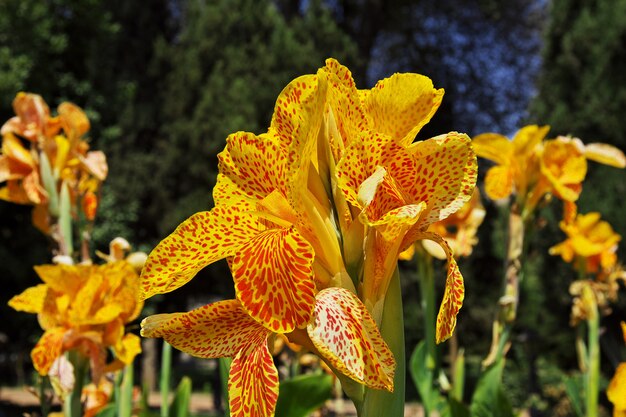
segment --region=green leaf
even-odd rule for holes
[[[95,417],[117,417],[117,404],[115,403],[110,403],[95,415],[97,416]]]
[[[189,409],[192,387],[192,383],[190,377],[184,376],[181,380],[176,390],[176,392],[170,408],[170,417],[187,417],[189,413]]]
[[[447,407],[441,412],[442,417],[470,417],[470,408],[458,400],[452,397],[448,399]]]
[[[232,360],[231,358],[224,358],[218,358],[221,386],[222,386],[223,400],[222,402],[224,410],[225,415],[230,415],[229,406],[228,387],[228,383],[230,368]]]
[[[578,376],[574,376],[566,378],[564,382],[565,386],[565,390],[573,408],[575,412],[578,417],[583,417],[583,406],[584,402],[582,394],[583,390],[583,382],[581,376],[577,375]]]
[[[310,374],[298,376],[282,382],[279,388],[279,395],[277,403],[275,417],[307,417],[314,411],[323,405],[332,396],[333,380],[331,376],[326,374]]]
[[[65,245],[66,254],[71,256],[73,252],[72,222],[71,209],[71,203],[68,186],[64,181],[61,187],[61,189],[59,208],[59,225],[62,236],[63,242]]]
[[[434,379],[433,370],[427,367],[427,353],[425,341],[420,341],[411,355],[409,368],[411,376],[419,394],[423,406],[427,415],[440,408],[438,407],[444,400],[438,391],[434,386]]]
[[[471,417],[513,417],[514,415],[512,406],[502,387],[502,375],[504,364],[504,360],[498,360],[485,371],[479,380],[477,387],[472,398],[472,402],[470,408]]]

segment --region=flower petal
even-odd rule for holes
[[[502,166],[494,166],[489,169],[485,177],[485,191],[489,198],[496,200],[503,199],[509,197],[513,191],[513,174],[509,166],[500,165]]]
[[[504,136],[496,133],[485,133],[477,136],[472,139],[472,146],[477,156],[488,159],[500,165],[509,165],[513,156],[514,147],[510,140]]]
[[[199,270],[216,261],[234,255],[241,245],[258,232],[257,220],[250,214],[241,212],[237,206],[219,206],[208,212],[196,213],[184,222],[171,234],[160,242],[158,246],[151,252],[144,266],[141,276],[141,298],[145,299],[157,294],[165,293],[175,290],[192,279]]]
[[[267,328],[278,333],[286,333],[305,326],[309,321],[315,301],[315,289],[312,264],[314,256],[313,247],[291,226],[290,228],[277,228],[264,231],[241,246],[232,261],[231,265],[237,296],[248,313],[256,320]]]
[[[273,417],[278,396],[279,384],[278,373],[266,342],[251,345],[251,349],[243,350],[236,356],[231,364],[228,385],[230,416],[235,417]]]
[[[46,331],[31,352],[31,356],[33,363],[33,365],[40,375],[46,375],[54,362],[62,353],[63,349],[63,341],[66,331],[62,328],[58,327]]]
[[[626,412],[626,362],[619,364],[613,377],[611,380],[606,392],[608,399],[613,405],[616,412],[619,411]],[[620,415],[616,413],[615,415]]]
[[[369,94],[364,95],[364,106],[367,116],[371,120],[374,130],[383,133],[392,137],[394,141],[406,146],[410,144],[423,126],[428,123],[440,105],[444,93],[444,89],[435,89],[430,78],[417,74],[395,74],[391,77],[379,81]]]
[[[520,129],[515,135],[512,141],[513,146],[515,150],[515,154],[517,158],[530,155],[535,149],[538,144],[540,144],[547,134],[550,128],[549,126],[528,125]]]
[[[345,289],[336,287],[321,290],[316,297],[315,314],[315,319],[307,328],[309,337],[322,356],[336,369],[356,381],[364,384],[372,388],[393,391],[393,381],[396,363],[392,353],[383,339],[372,317],[356,295]]]
[[[45,265],[35,266],[34,269],[41,279],[45,283],[52,289],[58,292],[74,297],[84,283],[88,278],[89,273],[81,274],[81,271],[85,272],[90,268],[85,266],[82,270],[76,266],[59,264],[60,265]]]
[[[586,158],[603,164],[619,168],[626,168],[626,157],[620,149],[610,145],[602,143],[591,143],[586,145],[584,150],[584,154]]]
[[[27,289],[20,294],[13,297],[9,300],[8,305],[17,311],[21,311],[29,313],[40,313],[43,309],[44,303],[48,290],[48,286],[45,284],[40,284],[38,285]]]
[[[129,364],[133,362],[134,358],[142,351],[141,346],[141,341],[139,337],[135,334],[127,333],[120,342],[113,347],[113,350],[117,359],[121,361],[125,364]]]
[[[87,132],[90,128],[90,123],[86,115],[82,109],[74,104],[69,102],[64,102],[59,105],[57,111],[58,109],[59,118],[64,131],[70,140],[79,138]]]
[[[437,316],[436,333],[436,339],[437,343],[441,343],[450,337],[453,333],[456,326],[457,315],[463,303],[465,292],[463,278],[459,270],[450,248],[446,241],[440,236],[434,233],[428,232],[424,232],[421,237],[436,242],[443,248],[446,253],[448,264],[447,276],[443,299]]]
[[[471,197],[475,187],[477,176],[477,167],[476,156],[471,146],[471,142],[468,135],[451,132],[428,140],[414,143],[411,147],[417,162],[418,172],[413,188],[410,192],[412,202],[426,202],[430,213],[424,220],[427,224],[444,219],[462,207]]]
[[[185,313],[159,314],[146,317],[141,324],[141,336],[146,337],[160,337],[176,348],[191,355],[204,358],[233,357],[240,351],[252,343],[260,343],[265,340],[270,332],[250,317],[245,311],[238,300],[224,300],[201,307]]]

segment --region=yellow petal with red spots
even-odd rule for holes
[[[29,174],[33,170],[36,165],[30,152],[23,146],[22,141],[12,134],[7,134],[3,136],[2,147],[2,154],[7,158],[7,162],[9,174],[6,179],[21,178]]]
[[[45,332],[31,352],[31,356],[33,363],[33,365],[40,375],[47,375],[48,372],[53,363],[63,352],[63,341],[66,331],[64,328],[53,328]]]
[[[472,142],[472,146],[477,156],[488,159],[500,165],[509,165],[513,156],[514,147],[510,140],[504,136],[496,133],[484,133],[473,138]]]
[[[428,224],[444,219],[461,208],[472,196],[475,187],[477,176],[477,167],[476,156],[471,146],[471,141],[467,135],[452,132],[423,141],[414,143],[410,148],[416,158],[417,174],[413,187],[409,192],[412,202],[427,202],[429,213],[424,221]]]
[[[315,316],[314,321],[308,326],[307,331],[311,340],[322,356],[336,369],[354,380],[372,388],[393,391],[393,381],[396,363],[392,353],[383,339],[372,317],[356,295],[343,288],[334,287],[322,290],[316,297]]]
[[[242,245],[233,258],[231,265],[237,296],[248,313],[256,320],[270,330],[277,333],[288,333],[299,327],[303,328],[309,322],[315,301],[315,287],[312,267],[314,255],[313,247],[292,227],[266,230]]]
[[[41,279],[45,283],[52,289],[58,292],[74,297],[84,283],[88,278],[88,274],[82,275],[80,270],[77,266],[60,264],[58,265],[45,265],[35,266],[34,269]]]
[[[439,235],[429,232],[425,232],[422,236],[423,239],[431,240],[439,244],[443,248],[446,253],[448,264],[447,276],[446,281],[443,299],[437,316],[436,333],[436,339],[437,343],[441,343],[450,337],[453,333],[456,326],[458,312],[462,306],[465,294],[463,278],[449,246],[445,240]]]
[[[136,335],[129,333],[127,333],[120,342],[113,347],[113,350],[116,358],[126,364],[131,364],[136,356],[142,351],[141,346],[141,342],[140,338]]]
[[[517,157],[526,156],[530,155],[535,149],[537,145],[541,143],[547,134],[550,128],[549,126],[528,125],[520,129],[515,135],[512,142]]]
[[[626,362],[619,364],[613,377],[611,380],[606,392],[608,400],[613,403],[615,414],[613,415],[619,415],[617,411],[626,413]]]
[[[40,313],[43,309],[44,303],[48,290],[48,286],[44,284],[40,284],[38,285],[27,289],[20,294],[13,297],[9,300],[8,305],[17,311],[21,311],[29,313]]]
[[[423,126],[428,123],[440,105],[444,93],[444,89],[435,89],[431,80],[427,77],[417,74],[394,74],[393,76],[379,81],[369,94],[364,95],[364,107],[367,115],[376,131],[391,136],[393,140],[406,146],[410,144]]]
[[[253,343],[259,344],[267,339],[270,332],[264,327],[251,318],[242,307],[238,300],[225,300],[203,306],[186,313],[161,314],[149,316],[141,322],[141,336],[146,337],[160,337],[176,348],[191,355],[204,358],[233,357],[240,351]]]
[[[509,166],[495,166],[490,168],[489,169],[485,177],[485,191],[489,198],[496,200],[503,199],[509,197],[513,191],[513,174]]]
[[[279,382],[278,373],[265,340],[251,344],[250,348],[240,351],[231,364],[228,385],[229,406],[231,417],[273,417],[278,396]]]
[[[197,272],[206,266],[218,260],[234,255],[245,242],[258,233],[256,220],[251,214],[240,212],[237,207],[229,206],[219,206],[208,212],[197,213],[179,225],[175,231],[159,243],[157,247],[151,252],[144,266],[141,276],[141,298],[145,299],[157,294],[166,293],[174,290],[185,284],[194,277]]]
[[[584,154],[586,158],[603,164],[619,168],[626,168],[626,157],[620,149],[610,145],[602,143],[591,143],[585,146]]]

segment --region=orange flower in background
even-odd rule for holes
[[[132,266],[122,261],[98,266],[94,265],[44,265],[35,267],[35,270],[44,283],[28,289],[10,300],[9,305],[16,310],[38,314],[39,323],[45,332],[30,354],[35,368],[41,375],[46,375],[55,361],[67,351],[75,350],[90,359],[93,379],[96,383],[104,371],[121,368],[125,364],[130,364],[141,350],[139,337],[125,331],[125,324],[130,322],[138,316],[143,306],[143,302],[139,301],[139,278]],[[113,362],[107,364],[107,348],[111,349],[115,357]]]
[[[228,381],[232,416],[273,415],[278,389],[278,375],[267,346],[269,338],[278,333],[318,354],[337,372],[371,388],[393,390],[395,360],[379,330],[383,301],[400,252],[418,239],[432,239],[444,246],[449,257],[449,274],[438,326],[439,341],[450,336],[463,298],[462,278],[445,240],[426,228],[456,211],[471,197],[476,179],[476,163],[468,136],[452,133],[412,144],[415,135],[432,116],[440,103],[443,91],[434,89],[429,78],[413,74],[398,74],[379,82],[373,90],[357,90],[349,70],[330,58],[315,75],[305,75],[294,80],[279,94],[268,132],[258,135],[241,131],[229,136],[224,151],[219,154],[219,176],[214,192],[215,209],[193,215],[151,251],[142,274],[142,298],[169,292],[187,283],[202,267],[227,257],[233,277],[237,299],[214,303],[186,313],[162,314],[146,318],[142,324],[142,334],[147,337],[162,337],[176,347],[198,357],[234,357]]]
[[[615,232],[609,223],[600,219],[600,214],[596,212],[585,214],[578,214],[572,222],[561,221],[560,226],[567,236],[566,240],[550,248],[549,253],[553,255],[560,255],[565,262],[583,262],[586,273],[599,273],[610,270],[616,263],[616,257],[617,243],[621,240],[621,236]]]

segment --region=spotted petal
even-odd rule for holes
[[[46,331],[31,352],[31,357],[33,361],[33,365],[40,375],[47,375],[48,372],[54,361],[62,354],[63,348],[63,341],[66,331],[65,329],[58,327]]]
[[[435,89],[431,80],[427,77],[417,74],[394,74],[393,76],[379,81],[369,94],[364,95],[364,106],[367,116],[372,122],[374,130],[391,136],[393,140],[403,145],[409,145],[422,127],[428,123],[440,105],[444,93],[443,89]]]
[[[265,340],[270,332],[250,317],[245,311],[238,300],[225,300],[203,306],[186,313],[160,314],[149,316],[142,321],[141,336],[146,337],[161,337],[176,348],[194,356],[205,358],[234,357],[240,351],[246,349],[250,343],[260,343]]]
[[[343,288],[334,287],[322,290],[316,297],[315,314],[315,320],[308,326],[307,331],[311,340],[322,356],[336,369],[356,381],[364,384],[372,388],[393,391],[393,380],[396,363],[392,353],[382,337],[372,317],[356,295]]]
[[[251,349],[241,351],[234,359],[231,365],[228,384],[230,415],[234,417],[273,417],[278,396],[279,382],[278,373],[266,342],[251,345]]]
[[[250,315],[269,329],[278,333],[286,333],[305,326],[310,318],[315,300],[312,263],[314,256],[313,247],[293,228],[295,227],[270,229],[261,233],[242,245],[231,262],[237,297]]]
[[[216,261],[234,255],[245,242],[259,232],[256,219],[250,213],[243,213],[235,206],[218,206],[209,212],[196,213],[180,225],[151,252],[144,266],[141,277],[142,299],[148,298],[156,294],[166,293],[175,290],[192,279],[199,270]]]
[[[485,191],[489,198],[496,200],[503,199],[509,197],[513,191],[514,182],[513,177],[513,173],[509,166],[501,165],[503,166],[492,166],[487,172],[485,179]]]
[[[40,313],[43,309],[44,303],[48,290],[48,286],[44,284],[40,284],[38,285],[27,289],[20,294],[13,297],[9,300],[8,305],[17,311],[21,311],[29,313]]]
[[[448,266],[446,282],[443,299],[437,316],[436,333],[436,339],[437,343],[441,343],[450,337],[453,333],[456,326],[457,315],[462,305],[464,298],[464,284],[463,279],[453,255],[452,251],[446,241],[440,236],[434,233],[428,232],[423,232],[422,238],[434,241],[440,245],[444,250],[447,256]]]

